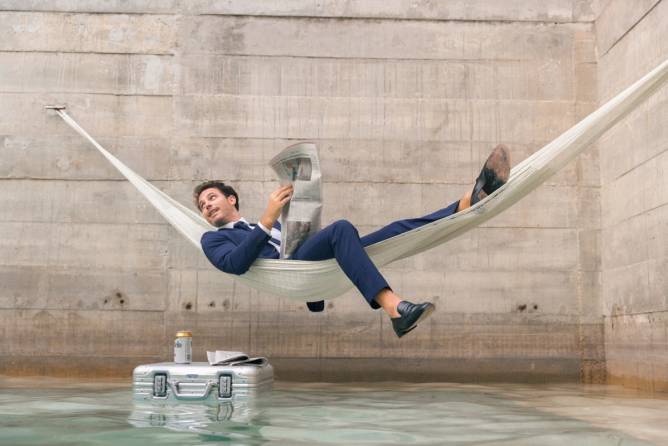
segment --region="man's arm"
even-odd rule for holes
[[[203,251],[211,263],[217,268],[230,274],[241,275],[248,271],[253,262],[257,259],[270,237],[257,225],[239,245],[234,244],[225,233],[225,231],[207,232],[202,236],[201,243]]]

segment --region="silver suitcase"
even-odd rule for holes
[[[207,362],[195,362],[187,364],[179,364],[170,362],[137,366],[133,372],[133,388],[135,400],[168,401],[199,401],[216,402],[252,399],[271,390],[273,382],[273,369],[270,364],[256,365],[212,366]]]

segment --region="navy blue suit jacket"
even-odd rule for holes
[[[222,228],[217,231],[211,231],[204,233],[201,239],[201,246],[209,261],[217,268],[227,273],[241,275],[248,271],[253,262],[259,258],[266,258],[275,259],[279,258],[279,254],[275,247],[267,242],[272,238],[257,225],[250,231],[239,228]],[[319,312],[324,310],[324,301],[307,302],[308,309],[313,312]],[[281,225],[277,221],[273,226],[280,231]]]
[[[211,231],[204,233],[201,239],[202,248],[206,256],[215,267],[227,273],[238,275],[243,275],[257,258],[267,258],[276,259],[280,257],[275,247],[268,243],[271,237],[257,225],[250,231],[239,228],[222,228],[217,231]],[[280,223],[277,222],[274,227],[280,231]]]

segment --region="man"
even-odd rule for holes
[[[364,247],[445,217],[469,207],[493,192],[507,181],[510,169],[509,153],[505,146],[499,144],[485,162],[472,190],[455,203],[424,217],[397,221],[361,238],[354,226],[345,220],[336,221],[303,242],[291,255],[290,260],[322,260],[335,258],[340,267],[364,297],[373,309],[383,308],[390,317],[396,335],[401,338],[436,309],[432,303],[413,304],[403,299],[394,292],[365,252]],[[239,275],[244,274],[257,258],[278,258],[280,249],[280,225],[277,221],[285,204],[290,200],[293,190],[291,185],[280,187],[271,193],[266,210],[256,225],[251,225],[240,216],[239,209],[239,197],[232,187],[217,181],[207,181],[194,188],[194,200],[204,219],[220,229],[204,233],[201,242],[203,251],[214,266],[227,273]],[[324,301],[306,303],[311,311],[323,311]]]

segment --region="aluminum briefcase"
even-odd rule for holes
[[[256,365],[213,366],[206,362],[195,362],[187,364],[179,364],[170,362],[136,366],[133,372],[133,390],[135,400],[170,401],[207,401],[212,402],[229,401],[239,399],[251,399],[259,395],[270,391],[273,383],[273,369],[270,364]]]

